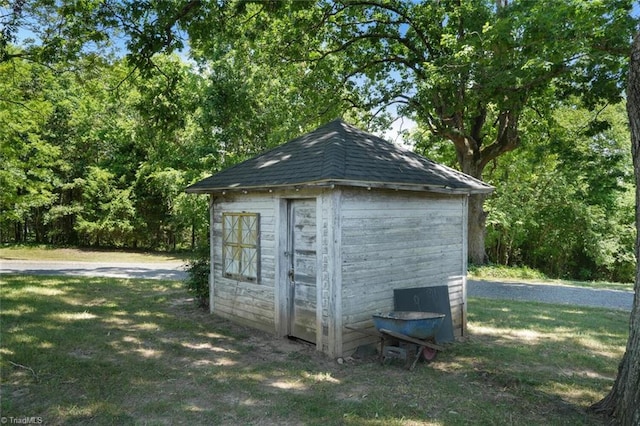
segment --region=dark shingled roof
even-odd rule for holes
[[[237,190],[262,190],[283,187],[329,186],[336,185],[452,193],[485,193],[493,191],[492,187],[473,177],[434,162],[413,152],[404,150],[383,139],[360,130],[338,119],[253,158],[233,166],[188,187],[186,191],[192,193],[214,193]]]

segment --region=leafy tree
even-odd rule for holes
[[[89,166],[86,177],[77,179],[75,183],[82,188],[81,208],[77,213],[76,229],[83,239],[91,245],[122,246],[130,241],[134,225],[135,211],[130,189],[120,187],[122,185],[113,174],[106,170],[95,166]]]
[[[48,95],[58,88],[55,79],[47,69],[34,64],[22,62],[14,64],[0,64],[0,161],[3,165],[0,171],[0,226],[4,233],[13,224],[15,242],[25,241],[27,236],[32,230],[36,232],[36,241],[42,241],[43,236],[40,224],[43,210],[52,204],[56,198],[55,190],[60,183],[53,169],[60,163],[61,152],[59,148],[47,141],[46,135],[48,131],[47,125],[53,115],[53,107]]]
[[[546,115],[557,99],[571,95],[584,95],[586,104],[593,106],[601,99],[616,101],[620,99],[621,79],[625,70],[624,50],[634,23],[629,15],[631,2],[614,0],[599,2],[566,1],[460,2],[410,2],[373,0],[334,2],[321,4],[322,13],[303,25],[294,26],[293,39],[303,39],[301,31],[316,34],[321,43],[311,46],[308,60],[320,61],[333,56],[343,56],[345,81],[355,81],[354,90],[368,100],[361,107],[384,109],[387,105],[400,104],[400,113],[411,116],[435,136],[450,141],[455,148],[458,163],[463,172],[482,179],[485,167],[497,158],[520,145],[522,116],[529,108]],[[469,253],[474,262],[484,262],[484,223],[486,215],[482,208],[483,195],[470,199],[469,230]]]
[[[348,115],[351,120],[387,124],[395,112],[411,117],[430,133],[424,142],[446,141],[454,148],[452,154],[463,171],[482,178],[486,166],[523,143],[529,115],[549,116],[559,101],[576,95],[590,108],[620,98],[620,78],[627,64],[623,52],[633,23],[629,16],[630,0],[605,0],[600,2],[554,1],[404,2],[400,1],[278,2],[231,1],[83,2],[64,3],[8,1],[1,14],[0,62],[13,63],[29,57],[59,71],[73,69],[86,81],[79,92],[79,85],[68,84],[69,101],[55,104],[56,135],[46,140],[60,147],[64,138],[72,142],[69,151],[63,177],[58,204],[48,220],[72,223],[80,190],[74,184],[88,166],[98,166],[129,182],[136,181],[135,198],[141,216],[149,213],[143,198],[165,193],[160,180],[148,177],[171,170],[182,172],[185,183],[245,158],[338,115]],[[470,252],[476,261],[484,260],[484,213],[480,196],[470,202]],[[177,61],[158,54],[183,49],[187,42],[200,71],[196,73]],[[127,65],[103,54],[118,53],[112,39],[127,48]],[[168,213],[155,227],[179,232]],[[569,150],[553,154],[589,161],[588,156]],[[90,72],[104,68],[108,85]],[[19,34],[33,35],[32,41],[19,41]]]
[[[436,137],[450,141],[455,148],[458,164],[463,171],[481,179],[486,165],[520,145],[522,116],[529,108],[546,115],[558,100],[572,95],[582,97],[586,105],[593,107],[603,100],[619,101],[626,62],[625,49],[633,27],[630,0],[608,0],[600,2],[513,1],[447,2],[353,1],[304,3],[286,2],[233,2],[211,3],[194,1],[172,6],[164,1],[155,6],[148,4],[130,10],[147,31],[128,31],[134,58],[136,50],[145,61],[149,52],[179,47],[179,28],[185,29],[193,50],[216,60],[239,50],[262,59],[248,62],[236,54],[227,71],[249,70],[246,80],[251,86],[253,77],[264,75],[264,68],[286,70],[298,63],[311,79],[298,79],[295,87],[302,88],[329,82],[328,87],[343,87],[348,94],[341,102],[342,109],[354,107],[363,114],[384,117],[392,105],[400,105],[399,113],[413,117]],[[477,262],[484,261],[484,196],[470,199],[470,257]],[[222,94],[247,96],[223,86]],[[224,81],[237,81],[238,74],[232,78],[223,73]],[[294,74],[280,73],[278,78]]]
[[[121,30],[117,19],[113,14],[112,1],[100,2],[79,1],[55,2],[44,0],[7,0],[0,3],[0,63],[18,60],[26,60],[58,69],[66,69],[80,56],[98,53],[103,56],[118,49],[111,42]]]
[[[119,118],[118,112],[125,115],[123,110],[116,105],[121,104],[121,96],[109,93],[110,79],[116,79],[122,68],[119,64],[112,65],[98,58],[91,58],[93,68],[82,66],[74,72],[56,72],[56,80],[59,86],[57,90],[52,90],[48,94],[52,104],[53,112],[47,124],[47,132],[42,136],[51,144],[60,149],[63,166],[54,170],[58,178],[63,183],[56,190],[56,202],[45,214],[48,242],[60,244],[79,244],[75,220],[82,194],[80,183],[85,176],[89,167],[96,166],[111,168],[116,147],[120,145],[120,140],[127,141],[125,128]]]
[[[207,78],[201,126],[211,129],[213,138],[218,140],[225,165],[233,164],[290,139],[321,124],[344,114],[349,107],[345,100],[348,93],[335,69],[338,64],[291,60],[283,55],[283,47],[289,44],[286,27],[299,16],[304,17],[312,3],[296,2],[230,2],[229,4],[203,16],[189,27],[190,43],[194,58]]]
[[[634,291],[635,295],[630,318],[629,335],[625,353],[618,369],[618,375],[609,394],[602,400],[590,407],[597,412],[605,413],[611,416],[614,424],[629,426],[640,424],[640,263],[637,264],[636,270]],[[637,230],[635,250],[636,258],[640,258],[640,96],[640,32],[635,38],[632,44],[630,66],[627,90],[627,108],[631,131],[631,140],[636,188],[636,226]]]
[[[601,108],[597,115],[573,106],[563,106],[556,109],[551,119],[533,124],[537,117],[529,117],[523,137],[522,148],[509,154],[492,166],[487,174],[488,179],[497,186],[496,195],[488,202],[488,253],[492,261],[507,264],[524,264],[544,270],[548,275],[584,278],[631,281],[635,260],[631,255],[633,243],[633,226],[630,155],[627,145],[628,135],[626,116],[623,104]],[[612,125],[594,131],[596,117]]]
[[[194,241],[201,225],[191,217],[189,224],[175,217],[181,213],[173,208],[175,200],[185,184],[202,175],[201,155],[210,144],[192,114],[198,107],[198,76],[176,58],[158,57],[157,73],[143,78],[122,61],[109,62],[101,59],[83,57],[77,63],[92,61],[92,66],[79,66],[76,71],[54,72],[49,68],[19,58],[0,64],[5,90],[2,130],[5,135],[0,153],[8,166],[1,175],[7,191],[3,191],[1,228],[6,241],[10,232],[20,241],[33,240],[69,244],[139,244],[156,248],[155,242],[162,241],[162,247],[177,246],[176,238]],[[155,214],[162,216],[162,223],[157,223],[154,239],[145,233]],[[134,202],[133,206],[139,209],[133,221],[127,202]],[[202,203],[181,203],[186,209],[207,206]],[[162,171],[179,174],[162,179]],[[97,202],[102,189],[106,198],[102,203]],[[161,215],[157,210],[158,206],[168,206]]]
[[[181,171],[173,169],[155,169],[149,166],[144,166],[139,169],[135,186],[136,200],[136,209],[138,213],[138,228],[143,230],[147,240],[144,246],[153,247],[176,247],[176,234],[179,230],[172,219],[176,213],[174,202],[186,185]]]
[[[193,250],[204,245],[208,245],[209,233],[209,224],[207,212],[208,210],[208,197],[194,197],[193,195],[182,192],[174,199],[174,211],[173,220],[175,228],[180,235],[178,239],[183,242],[184,246]]]

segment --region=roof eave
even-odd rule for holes
[[[493,192],[494,188],[490,186],[483,187],[455,188],[445,185],[437,185],[421,184],[384,182],[349,180],[334,179],[321,180],[308,182],[252,186],[242,186],[210,187],[205,188],[201,187],[190,187],[186,188],[185,192],[195,194],[218,194],[254,191],[267,191],[293,189],[297,190],[305,188],[325,188],[337,186],[354,187],[358,187],[370,189],[381,189],[451,194],[487,194]]]

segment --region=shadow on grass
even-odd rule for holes
[[[75,277],[1,276],[2,330],[2,417],[40,417],[48,424],[368,424],[372,425],[403,424],[598,424],[600,419],[587,415],[581,407],[604,394],[615,373],[626,324],[620,313],[508,302],[472,301],[469,310],[473,335],[467,342],[451,345],[431,366],[421,365],[412,373],[396,365],[380,365],[372,360],[350,360],[342,366],[320,355],[311,347],[243,328],[196,309],[179,282]]]

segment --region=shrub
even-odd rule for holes
[[[477,265],[469,264],[468,269],[469,275],[476,279],[525,279],[544,280],[549,278],[544,273],[526,266],[521,266],[517,267],[513,266],[506,266],[497,264]]]
[[[193,257],[189,260],[186,271],[188,275],[188,277],[185,282],[188,292],[194,296],[199,307],[205,309],[209,309],[209,281],[210,265],[209,246],[203,247],[195,251]]]

